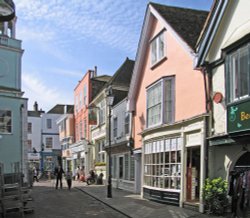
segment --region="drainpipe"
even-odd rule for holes
[[[209,116],[206,115],[204,119],[204,124],[202,133],[203,135],[203,148],[201,151],[201,167],[202,165],[203,169],[201,172],[201,176],[200,181],[201,185],[200,189],[201,189],[200,195],[200,199],[201,199],[199,211],[203,213],[204,213],[204,208],[203,189],[205,181],[209,174],[208,170],[209,152],[209,147],[207,138],[209,137],[209,132],[211,112],[211,103],[210,99],[211,85],[211,76],[209,71],[209,67],[206,63],[202,68],[201,70],[203,75],[204,86],[205,100],[205,106],[206,112]]]

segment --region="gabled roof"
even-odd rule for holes
[[[197,56],[195,62],[195,67],[198,68],[203,65],[205,64],[205,58],[214,38],[217,31],[219,27],[221,21],[229,2],[229,0],[214,0],[212,7],[207,19],[206,24],[203,28],[196,46],[196,50]]]
[[[207,11],[196,10],[185,8],[175,7],[158,4],[150,2],[147,7],[142,28],[139,42],[136,57],[134,68],[129,91],[128,95],[129,109],[132,112],[135,108],[135,97],[137,93],[140,82],[141,73],[145,63],[144,61],[147,50],[148,46],[149,48],[150,34],[153,27],[154,19],[159,20],[166,29],[173,34],[176,39],[180,42],[184,50],[187,51],[191,58],[193,58],[194,50],[196,43],[207,17],[208,13]]]
[[[59,104],[55,105],[53,108],[46,113],[50,114],[64,114],[66,112],[68,115],[68,113],[71,114],[69,113],[74,113],[74,105],[64,105]],[[65,112],[65,108],[66,110]]]
[[[103,92],[110,86],[112,86],[113,95],[115,96],[114,103],[113,105],[117,104],[119,102],[125,98],[127,97],[128,90],[130,85],[130,82],[132,77],[134,65],[135,62],[134,61],[129,59],[130,58],[126,58],[125,60],[119,68],[115,73],[109,80],[108,82],[104,84],[102,88],[94,96],[92,100],[99,94]]]
[[[45,112],[41,110],[39,111],[28,111],[28,117],[40,117],[41,115],[41,114],[45,113]]]
[[[129,86],[131,79],[133,71],[135,61],[133,60],[131,60],[127,57],[126,59],[120,67],[112,77],[107,84],[107,86],[112,85],[118,85]]]
[[[194,49],[198,38],[208,15],[208,11],[190,9],[188,8],[184,8],[168,6],[154,3],[150,3],[159,13],[166,21],[178,34],[192,49]]]

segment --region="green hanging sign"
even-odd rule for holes
[[[228,106],[227,109],[227,129],[228,133],[236,133],[238,132],[250,130],[250,101],[248,101],[246,102],[236,103],[236,104]]]

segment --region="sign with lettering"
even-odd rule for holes
[[[227,109],[227,129],[228,133],[233,133],[250,130],[250,101],[246,101],[248,102],[243,102],[228,106]]]

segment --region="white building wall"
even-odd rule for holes
[[[28,119],[28,123],[32,123],[32,132],[30,133],[28,133],[28,140],[31,140],[32,142],[32,148],[34,147],[38,153],[39,152],[41,151],[41,143],[42,145],[41,136],[41,117],[33,117],[29,116]]]
[[[250,0],[242,0],[240,1],[229,1],[228,9],[223,18],[217,33],[211,47],[208,55],[206,61],[210,63],[220,59],[222,54],[222,49],[233,43],[238,40],[249,32],[250,32],[250,15],[249,11],[250,5]],[[227,124],[226,121],[225,91],[225,65],[223,64],[218,67],[213,69],[212,75],[213,75],[212,85],[213,89],[212,91],[212,95],[218,92],[222,93],[223,97],[223,101],[221,103],[217,104],[213,102],[214,118],[214,127],[213,134],[216,135],[226,133]],[[213,96],[210,97],[213,98]]]
[[[52,149],[61,149],[59,137],[59,129],[57,124],[56,123],[56,122],[59,118],[62,115],[60,114],[43,114],[42,117],[42,141],[44,144],[45,146],[46,138],[47,137],[52,137],[53,139],[53,145]],[[51,129],[47,128],[47,119],[51,119],[52,121],[52,127]],[[44,151],[51,151],[51,149],[46,149],[46,147]]]
[[[112,108],[112,112],[111,125],[112,125],[111,132],[111,140],[116,143],[118,143],[122,141],[126,140],[125,129],[125,119],[126,111],[127,101],[125,98],[124,100],[120,102],[120,103],[116,105]],[[118,122],[117,129],[117,136],[115,139],[114,136],[114,130],[113,132],[114,124],[114,118],[117,118],[117,124]]]

